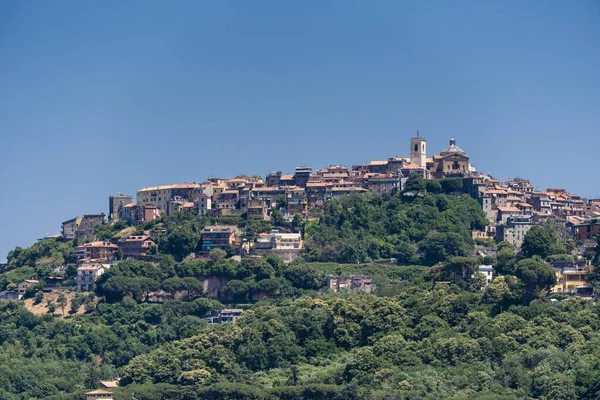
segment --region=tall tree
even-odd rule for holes
[[[515,267],[515,274],[524,284],[523,304],[528,304],[532,299],[538,295],[541,290],[549,290],[556,282],[556,276],[552,267],[541,259],[535,258],[528,258],[518,262]]]

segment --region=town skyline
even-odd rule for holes
[[[118,191],[106,194],[102,199],[91,199],[90,204],[82,204],[82,209],[75,213],[71,213],[68,217],[82,216],[86,214],[104,213],[108,216],[108,212],[106,204],[106,197],[121,194],[131,195],[135,200],[135,194],[141,189],[175,183],[199,183],[214,178],[230,179],[239,176],[253,176],[258,175],[264,178],[269,173],[259,174],[251,172],[245,173],[240,173],[232,175],[218,174],[218,173],[213,176],[205,176],[204,179],[190,180],[191,181],[172,179],[167,182],[156,182],[156,185],[152,184],[130,189],[129,191]],[[0,244],[0,247],[6,247],[6,251],[0,255],[0,262],[4,261],[9,250],[17,246],[26,247],[34,243],[37,239],[54,234],[59,233],[60,221],[64,220],[66,215],[59,218],[54,225],[56,226],[55,231],[39,232],[31,236],[31,243],[16,244],[8,243],[4,245]],[[578,193],[560,185],[551,185],[544,187],[537,185],[535,181],[532,181],[533,185],[536,190],[545,190],[549,188],[559,188],[564,189],[569,193],[578,194],[586,198],[592,198],[599,199],[600,195],[592,196]],[[477,172],[488,175],[501,181],[507,181],[514,178],[529,179],[525,176],[515,176],[503,178],[499,175],[485,171],[478,170]],[[299,165],[285,169],[274,169],[268,173],[280,171],[284,173],[291,172],[298,167],[310,165]],[[411,151],[405,139],[405,144],[406,151],[403,153],[400,149],[396,155],[388,157],[405,157],[400,154],[408,154]],[[427,140],[427,136],[417,130],[412,136],[408,135],[406,139],[417,137]],[[324,168],[339,165],[350,167],[362,164],[357,162],[348,165],[340,163],[331,163],[327,166],[322,166]],[[428,155],[432,155],[441,151],[441,149],[434,151],[428,147]],[[314,170],[321,168],[321,166],[315,167],[310,166]],[[474,160],[475,165],[480,164],[477,159]],[[102,205],[98,208],[90,205]],[[456,140],[453,136],[450,140]]]
[[[37,5],[29,1],[3,3],[0,97],[0,180],[11,196],[0,197],[1,224],[11,229],[0,234],[0,261],[14,245],[27,246],[46,233],[55,233],[61,220],[93,210],[105,210],[105,196],[122,192],[132,194],[141,187],[172,182],[193,182],[217,175],[264,174],[276,170],[291,172],[300,164],[320,168],[333,164],[350,165],[395,156],[406,156],[409,138],[419,130],[428,140],[430,150],[441,151],[452,136],[471,156],[478,169],[502,180],[520,176],[541,188],[557,186],[586,197],[596,197],[600,191],[600,179],[593,168],[576,168],[594,160],[600,143],[600,80],[597,73],[600,61],[594,38],[600,37],[599,13],[595,2],[503,5],[472,3],[408,4],[396,1],[375,7],[366,3],[349,6],[321,5],[319,13],[308,13],[301,7],[280,4],[244,5],[181,3],[176,6],[152,2],[122,4],[117,14],[109,7],[65,2]]]

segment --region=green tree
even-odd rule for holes
[[[426,181],[426,192],[434,194],[438,194],[442,193],[442,187],[440,181],[431,179],[430,179]]]
[[[67,299],[64,293],[62,292],[58,295],[57,302],[60,307],[62,311],[63,317],[65,313],[65,308],[67,304]]]
[[[186,222],[181,225],[177,225],[173,228],[169,232],[161,243],[163,253],[170,254],[177,259],[182,259],[194,251],[200,239],[200,234],[191,223]]]
[[[541,226],[537,225],[530,228],[528,232],[525,234],[521,248],[522,257],[529,258],[538,256],[544,259],[551,255],[553,242],[555,239],[549,230]]]
[[[287,200],[286,196],[282,194],[277,196],[275,207],[276,210],[285,209],[287,206]]]
[[[223,250],[216,248],[218,249],[212,249],[209,253],[209,257],[215,262],[221,259],[224,259],[227,255],[227,253]]]
[[[425,181],[421,175],[416,173],[410,175],[406,181],[404,185],[403,191],[407,193],[407,192],[416,193],[424,193],[426,190],[426,185]]]
[[[35,297],[34,305],[35,304],[40,304],[43,300],[44,299],[44,295],[43,291],[39,290],[41,291],[36,292]]]
[[[272,222],[274,226],[280,226],[285,225],[286,221],[285,221],[283,213],[278,209],[275,209],[271,211],[271,216]]]
[[[532,299],[538,295],[541,290],[549,290],[556,282],[556,276],[552,267],[541,259],[531,258],[520,260],[516,265],[515,270],[515,275],[525,284],[523,300],[523,304],[528,304]]]

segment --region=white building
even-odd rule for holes
[[[77,289],[79,292],[84,291],[90,291],[94,290],[94,285],[97,278],[110,268],[110,264],[102,264],[96,263],[94,264],[85,264],[77,268],[77,274],[76,279]]]
[[[480,265],[477,272],[474,273],[470,278],[474,278],[477,273],[481,273],[485,275],[486,279],[486,285],[488,285],[492,283],[493,279],[493,267],[490,265]]]

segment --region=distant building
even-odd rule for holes
[[[117,258],[118,250],[118,246],[109,242],[97,241],[84,244],[76,247],[75,253],[78,263],[82,263],[86,261],[98,261],[113,260]]]
[[[225,190],[217,195],[215,205],[217,209],[236,209],[239,198],[239,190]]]
[[[587,279],[587,277],[592,267],[591,265],[583,265],[576,263],[571,263],[567,265],[557,267],[553,266],[556,276],[556,285],[552,287],[551,292],[554,293],[564,293],[579,294],[587,292],[591,292],[592,287]]]
[[[119,211],[119,219],[126,222],[130,225],[135,225],[136,223],[137,209],[137,203],[130,203],[121,207]]]
[[[206,226],[201,233],[202,238],[201,241],[201,253],[208,253],[214,249],[220,249],[225,250],[229,247],[235,247],[236,241],[236,237],[241,233],[237,227],[224,225],[222,226]]]
[[[137,195],[137,203],[140,207],[148,205],[153,205],[159,208],[160,212],[167,213],[168,202],[172,199],[177,196],[187,200],[194,191],[201,187],[201,185],[197,183],[191,183],[189,184],[178,184],[168,185],[149,187],[138,190]]]
[[[289,189],[286,195],[287,207],[287,213],[294,215],[295,214],[306,215],[307,209],[307,203],[306,192],[304,188],[295,187]]]
[[[94,230],[96,226],[100,225],[105,223],[105,213],[99,214],[87,214],[83,216],[81,222],[78,227],[75,235],[77,240],[84,241],[89,240],[94,238],[95,234]]]
[[[121,239],[118,246],[123,254],[123,259],[135,259],[141,256],[147,255],[151,247],[151,246],[155,244],[149,236],[145,235],[141,235],[137,236],[129,236]]]
[[[399,176],[395,176],[386,174],[371,174],[367,179],[367,186],[370,193],[378,194],[387,193],[394,194],[399,190],[400,186],[400,181]]]
[[[301,250],[305,247],[300,233],[281,233],[277,231],[273,231],[270,233],[263,233],[259,234],[254,246],[258,250]]]
[[[486,279],[486,286],[492,283],[493,279],[493,267],[490,265],[481,265],[478,267],[478,271],[474,273],[470,278],[474,278],[477,273],[481,273],[485,275]]]
[[[212,203],[211,196],[207,194],[201,194],[197,196],[196,197],[194,201],[194,206],[197,212],[200,216],[207,216],[209,213],[212,207]]]
[[[431,176],[435,178],[462,177],[470,173],[475,171],[475,169],[470,163],[470,158],[461,148],[456,145],[456,140],[452,138],[448,147],[438,155],[434,155],[429,168]]]
[[[132,197],[128,195],[120,194],[116,196],[109,196],[109,211],[108,218],[110,222],[118,220],[120,215],[119,212],[123,206],[132,203]]]
[[[85,393],[86,397],[86,400],[113,400],[114,396],[112,392],[104,390],[96,390]]]
[[[141,206],[139,204],[136,208],[136,222],[147,222],[152,221],[161,217],[161,209],[153,204],[149,204]]]
[[[62,223],[62,237],[67,240],[77,239],[82,241],[91,240],[94,236],[94,228],[98,225],[105,223],[105,213],[99,214],[87,214],[82,217],[73,218]]]
[[[95,282],[99,276],[103,274],[111,266],[107,264],[94,263],[90,264],[84,264],[77,268],[77,273],[75,281],[77,286],[77,291],[81,292],[84,291],[93,291],[94,289]]]
[[[595,216],[585,220],[584,222],[579,224],[575,226],[576,232],[576,236],[577,240],[581,242],[590,241],[594,240],[600,233],[600,216]]]
[[[16,289],[20,299],[26,292],[29,287],[32,286],[38,285],[40,282],[37,280],[25,280],[17,284],[17,289]]]
[[[507,222],[496,226],[496,231],[495,240],[498,242],[504,241],[513,245],[516,249],[520,249],[525,235],[534,224],[530,217],[522,216],[511,216],[505,221]]]
[[[297,167],[295,171],[294,179],[292,185],[295,185],[299,187],[304,188],[309,180],[312,173],[312,168],[310,167],[305,166],[303,167]]]
[[[209,324],[235,323],[238,319],[242,317],[243,313],[243,309],[224,309],[216,311],[214,316],[207,318]]]
[[[266,203],[264,200],[251,200],[247,207],[247,220],[264,220],[268,219],[268,211]]]
[[[368,293],[372,292],[374,290],[375,286],[371,277],[367,276],[352,275],[350,276],[339,276],[329,275],[327,278],[327,287],[335,292],[338,292],[343,290],[356,291],[362,291]]]
[[[81,217],[77,217],[66,221],[62,223],[62,237],[67,240],[72,240],[76,238],[76,232],[80,223],[81,223],[82,218]]]

